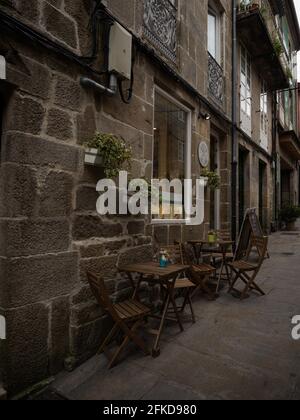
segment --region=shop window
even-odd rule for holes
[[[191,112],[173,98],[157,88],[155,96],[154,143],[153,178],[161,180],[165,179],[172,181],[177,179],[181,180],[183,185],[184,179],[191,179]],[[171,214],[162,216],[162,219],[179,220],[183,219],[183,207],[175,193],[171,197]],[[176,213],[180,206],[182,211],[182,216]]]

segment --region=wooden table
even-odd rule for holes
[[[234,245],[234,241],[224,240],[219,240],[213,244],[207,241],[201,240],[192,240],[187,242],[193,247],[195,253],[196,259],[199,265],[202,253],[215,254],[221,254],[222,262],[221,269],[218,277],[218,281],[216,291],[217,294],[219,291],[220,285],[224,270],[225,268],[228,281],[230,282],[230,277],[229,270],[227,262],[228,248],[233,245]]]
[[[220,285],[222,278],[224,270],[225,269],[228,282],[230,282],[230,277],[228,263],[228,248],[233,246],[234,245],[234,241],[224,240],[218,240],[216,243],[212,244],[208,242],[202,242],[202,252],[206,252],[212,254],[220,254],[222,259],[222,262],[217,284],[216,293],[218,293],[220,288]]]
[[[166,320],[177,321],[182,332],[184,330],[174,296],[174,288],[176,280],[184,273],[188,272],[190,270],[190,266],[176,264],[167,266],[166,268],[161,268],[158,263],[150,262],[151,263],[135,264],[119,267],[119,271],[126,273],[131,283],[134,290],[133,298],[138,299],[138,294],[140,286],[142,282],[156,282],[165,288],[166,292],[166,298],[162,310],[162,315],[158,316],[152,315],[152,317],[160,319],[160,325],[158,330],[151,331],[152,334],[156,336],[155,343],[152,352],[153,357],[158,357],[160,354],[159,344]],[[176,318],[177,319],[167,318],[167,314],[170,306],[172,304]],[[133,274],[138,274],[139,278],[136,285],[133,279]]]

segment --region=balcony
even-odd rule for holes
[[[212,56],[209,52],[208,55],[208,89],[210,96],[220,105],[224,104],[223,103],[224,93],[224,81],[223,70],[222,68]]]
[[[288,131],[283,131],[280,135],[280,145],[283,151],[288,155],[291,160],[296,161],[300,160],[300,141],[298,136],[294,129],[292,129]]]
[[[154,47],[158,49],[167,57],[174,62],[176,61],[177,43],[177,9],[173,3],[169,0],[144,0],[144,36],[152,43]]]
[[[285,57],[284,47],[279,33],[277,29],[274,15],[269,3],[267,0],[257,0],[244,7],[242,1],[238,10],[237,23],[237,28],[239,36],[252,57],[254,64],[259,68],[271,90],[275,90],[284,89],[289,87],[289,78],[287,66],[288,63]]]

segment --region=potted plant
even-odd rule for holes
[[[100,133],[96,133],[93,137],[87,141],[85,145],[86,149],[85,158],[85,164],[90,165],[99,166],[103,168],[107,178],[115,178],[125,163],[129,164],[132,157],[132,150],[126,144],[124,139],[112,134]]]
[[[215,190],[220,189],[221,184],[221,180],[220,177],[217,172],[213,171],[209,171],[208,169],[204,169],[201,174],[201,176],[204,180],[206,184],[206,186],[212,190]]]
[[[254,12],[260,9],[260,7],[258,3],[252,2],[254,3],[250,3],[248,7],[248,9],[250,12]]]
[[[214,245],[217,241],[218,237],[217,239],[217,233],[214,231],[210,231],[208,234],[208,243],[212,245]]]
[[[276,36],[273,42],[273,45],[277,56],[280,57],[283,52],[284,52],[282,44],[278,36]]]
[[[239,12],[243,13],[247,11],[247,4],[246,0],[241,0],[241,1],[238,8]]]
[[[281,220],[286,224],[286,227],[287,231],[291,231],[296,230],[295,224],[297,220],[300,216],[300,207],[299,207],[292,205],[288,205],[290,206],[286,206],[281,210],[280,215]]]

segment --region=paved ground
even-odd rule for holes
[[[291,337],[291,318],[300,313],[300,234],[281,234],[272,236],[270,245],[271,260],[266,262],[260,276],[260,283],[267,293],[266,297],[253,296],[242,303],[224,292],[217,302],[207,302],[200,296],[196,299],[195,306],[197,317],[197,324],[192,326],[187,323],[185,332],[179,335],[177,327],[170,326],[164,338],[161,357],[157,359],[147,358],[135,352],[120,365],[111,371],[107,370],[105,357],[95,357],[71,374],[62,373],[53,384],[54,391],[69,399],[80,400],[123,399],[145,400],[232,399],[300,399],[300,342],[293,341]]]

